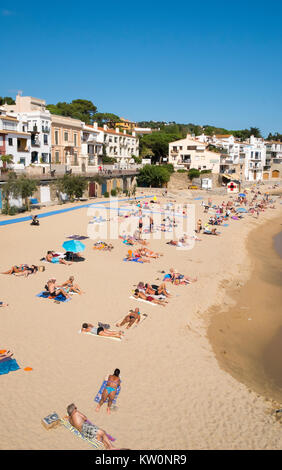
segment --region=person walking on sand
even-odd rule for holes
[[[67,406],[67,410],[68,416],[68,420],[72,426],[76,428],[83,436],[89,439],[95,439],[101,442],[107,450],[114,450],[116,449],[111,443],[105,431],[101,429],[97,426],[90,423],[85,415],[78,411],[77,407],[73,403]]]
[[[117,390],[117,389],[120,385],[120,380],[119,376],[120,374],[120,370],[116,368],[113,374],[114,375],[109,375],[108,378],[105,389],[104,389],[102,394],[101,399],[96,408],[96,412],[99,412],[100,408],[106,401],[108,399],[107,413],[110,414],[110,410],[111,406],[116,394]]]

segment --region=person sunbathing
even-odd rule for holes
[[[70,424],[74,427],[85,437],[89,439],[95,439],[99,441],[104,445],[105,449],[110,450],[116,449],[111,442],[107,436],[106,432],[95,425],[90,423],[85,415],[78,411],[77,407],[73,403],[67,406],[67,410],[68,416],[67,418]]]
[[[117,389],[120,385],[120,380],[119,376],[120,374],[120,370],[116,368],[113,374],[114,375],[109,375],[108,378],[105,389],[104,389],[102,394],[101,399],[98,404],[95,411],[99,412],[100,408],[104,403],[108,398],[107,413],[110,414],[110,410],[113,401],[117,392]]]
[[[129,329],[134,323],[138,324],[140,321],[140,312],[139,308],[134,309],[136,310],[130,310],[129,312],[120,323],[117,323],[116,326],[119,327],[123,326],[126,324],[128,324],[125,329]]]
[[[148,296],[142,292],[138,289],[135,289],[135,291],[133,295],[136,299],[141,298],[139,299],[145,300],[152,303],[160,305],[165,307],[167,302],[166,301],[154,299],[153,297],[149,296]]]
[[[197,280],[197,278],[192,278],[188,276],[186,276],[178,272],[174,268],[170,268],[169,272],[170,278],[167,279],[174,284],[176,285],[189,283],[196,282]]]
[[[137,249],[137,253],[140,253],[141,256],[143,256],[151,258],[158,258],[159,256],[163,256],[163,255],[158,253],[154,253],[153,251],[148,249],[144,247],[142,248]]]
[[[56,286],[56,279],[54,278],[50,278],[52,279],[48,280],[45,286],[46,289],[52,297],[55,297],[59,295],[60,294],[67,298],[71,298],[70,297],[66,290],[58,286]]]
[[[139,282],[138,287],[140,290],[144,290],[145,295],[146,294],[153,295],[159,296],[157,295],[162,295],[166,297],[172,297],[170,296],[172,295],[167,292],[165,284],[163,282],[160,286],[156,285],[151,285],[147,283],[145,285],[143,282]]]
[[[81,295],[83,293],[81,289],[78,285],[79,284],[74,284],[74,277],[72,276],[70,276],[68,280],[63,283],[59,286],[57,287],[65,289],[66,293],[71,292],[77,293]]]
[[[38,270],[38,266],[32,265],[30,266],[26,264],[22,264],[18,266],[14,266],[9,270],[5,272],[0,273],[3,274],[7,274],[11,275],[13,274],[17,276],[25,276],[27,277],[28,275],[35,274]]]
[[[51,262],[49,263],[60,264],[70,265],[73,264],[67,261],[63,258],[60,258],[58,255],[57,257],[53,251],[48,251],[46,257],[45,256],[46,261]]]
[[[0,301],[0,307],[4,307],[8,306],[8,304],[4,302]]]
[[[100,327],[93,327],[95,326],[89,323],[83,323],[82,326],[81,331],[85,333],[88,332],[89,332],[96,335],[107,337],[112,337],[122,339],[123,332],[122,331],[116,332],[118,331],[112,331],[99,326]]]
[[[129,250],[126,256],[126,259],[130,261],[131,260],[137,260],[141,262],[149,262],[151,261],[142,257],[141,256],[138,252],[132,252],[132,250]]]
[[[0,361],[7,359],[10,359],[13,355],[14,354],[10,352],[10,350],[6,351],[5,352],[0,354]]]

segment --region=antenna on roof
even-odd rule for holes
[[[21,96],[23,92],[22,90],[18,90],[17,93],[20,97]]]

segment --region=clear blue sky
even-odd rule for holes
[[[92,100],[100,112],[111,112],[133,120],[159,120],[214,125],[232,129],[259,127],[265,136],[269,131],[282,133],[282,29],[281,24],[282,0],[195,1],[183,0],[168,2],[158,0],[133,2],[85,0],[81,2],[77,1],[43,2],[31,0],[27,2],[2,0],[0,8],[1,51],[0,96],[15,96],[17,90],[23,90],[23,94],[45,99],[48,104],[80,98]]]

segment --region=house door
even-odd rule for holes
[[[255,181],[257,177],[257,173],[255,169],[254,174],[254,179]]]
[[[107,183],[102,183],[102,196],[107,190]]]
[[[272,178],[279,178],[279,174],[280,174],[279,170],[273,170],[272,173]]]
[[[267,173],[263,173],[263,178],[264,180],[268,180],[269,178],[269,174]]]
[[[90,182],[89,185],[89,197],[96,197],[96,186],[95,182]]]

